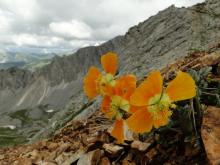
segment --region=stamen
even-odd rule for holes
[[[130,107],[130,106],[128,101],[119,96],[113,96],[111,100],[110,109],[111,113],[112,111],[113,113],[116,117],[118,119],[124,118],[122,117],[126,114]]]
[[[150,107],[149,105],[148,109],[149,111],[152,115],[154,119],[158,119],[162,118],[161,113],[162,113],[164,117],[165,113],[166,115],[165,110],[168,110],[171,105],[171,101],[168,95],[164,93],[162,95],[160,94],[161,95],[158,94],[151,98],[149,102]]]

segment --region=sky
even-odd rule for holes
[[[132,26],[133,26],[173,4],[178,7],[186,6],[185,7],[204,1],[205,0],[0,0],[0,50],[26,50],[27,48],[40,49],[46,52],[51,50],[56,51],[76,50],[81,47],[92,45],[97,45],[106,41],[118,35],[123,35]]]

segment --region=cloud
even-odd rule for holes
[[[12,13],[13,13],[18,17],[23,20],[31,21],[32,20],[39,16],[40,12],[41,9],[40,9],[36,0],[4,0],[0,0],[0,8],[7,10]]]
[[[27,46],[32,47],[56,48],[56,49],[76,49],[88,45],[93,45],[101,43],[110,39],[118,35],[122,35],[127,31],[129,27],[133,26],[173,4],[179,7],[184,6],[189,6],[199,2],[203,2],[205,0],[124,0],[84,0],[76,1],[64,0],[60,1],[48,0],[0,0],[0,48],[2,47],[6,48],[14,46],[23,47]]]
[[[49,24],[49,26],[50,30],[56,34],[61,36],[65,38],[70,38],[70,37],[74,38],[83,39],[87,38],[91,38],[91,30],[89,26],[85,23],[80,21],[74,20],[73,20],[69,22],[53,22]]]
[[[29,34],[20,34],[18,35],[12,35],[12,43],[16,44],[18,46],[26,46],[47,47],[57,47],[62,45],[64,41],[64,39],[63,38],[55,37],[42,36],[34,34],[33,35]]]
[[[11,13],[0,10],[0,34],[9,32],[10,31],[12,19],[10,17]]]

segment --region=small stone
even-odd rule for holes
[[[100,140],[99,139],[98,137],[90,137],[88,138],[87,139],[87,143],[89,144],[94,143]]]
[[[123,165],[135,165],[135,163],[133,159],[133,154],[130,153],[123,159],[122,164]]]
[[[107,152],[113,155],[117,155],[117,154],[121,153],[124,148],[120,146],[113,144],[107,144],[107,143],[103,145],[103,147],[105,150]]]
[[[23,156],[26,157],[30,158],[33,162],[37,162],[41,160],[42,160],[42,156],[38,150],[34,149],[34,150],[30,152]]]
[[[52,151],[54,152],[50,152],[45,158],[46,161],[51,161],[55,159],[57,155],[56,152],[57,151]]]
[[[14,165],[32,165],[32,161],[30,159],[26,158],[20,158],[14,162]]]
[[[65,161],[66,157],[63,153],[61,154],[55,158],[55,161],[58,163],[56,164],[61,164]]]
[[[75,164],[75,163],[79,158],[83,156],[84,152],[85,151],[79,151],[75,153],[69,153],[69,155],[67,159],[62,163],[62,165],[66,165]]]
[[[58,149],[57,147],[56,153],[57,151],[57,155],[58,155],[64,152],[69,148],[70,148],[71,144],[69,143],[63,143],[63,145],[62,143]]]
[[[131,148],[136,149],[140,151],[146,151],[149,147],[151,144],[149,143],[147,143],[139,141],[133,141],[131,145]]]
[[[97,149],[98,150],[91,151],[86,154],[85,154],[78,160],[77,165],[94,165],[98,164],[98,163],[100,160],[102,154],[101,150]]]
[[[134,164],[136,163],[132,162],[129,161],[125,159],[122,161],[122,165],[136,165]]]
[[[58,165],[56,163],[50,162],[42,162],[41,165]]]
[[[39,145],[43,146],[41,147],[46,147],[47,145],[47,141],[46,140],[42,140]]]
[[[57,143],[51,143],[53,142],[49,143],[48,148],[48,149],[53,150],[57,149],[58,145]]]
[[[111,164],[108,158],[106,157],[104,157],[100,160],[99,165],[111,165]]]
[[[4,159],[6,157],[4,155],[0,155],[0,160]]]
[[[154,155],[155,157],[158,153],[154,147],[153,149],[151,149],[148,153],[147,151],[146,156],[150,159],[148,160],[152,160],[154,157]]]
[[[88,140],[87,142],[88,135],[84,133],[85,134],[80,135],[81,137],[82,142],[84,145],[88,145]]]

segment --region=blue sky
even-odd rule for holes
[[[11,49],[16,50],[20,48],[37,48],[46,50],[73,50],[90,45],[97,45],[114,37],[125,33],[128,29],[128,28],[145,20],[150,16],[154,15],[159,11],[164,9],[173,4],[178,7],[186,6],[185,7],[204,1],[205,0],[61,0],[63,1],[55,0],[0,0],[0,49]]]

